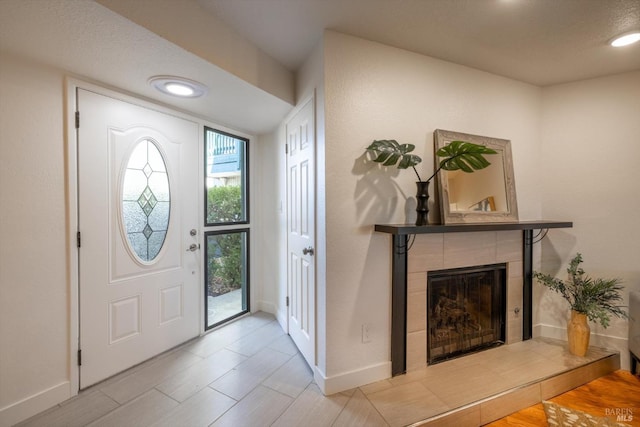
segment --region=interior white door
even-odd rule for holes
[[[315,265],[314,261],[315,227],[315,175],[314,171],[315,133],[313,99],[310,99],[292,118],[287,124],[286,129],[288,150],[287,154],[288,194],[288,226],[287,230],[288,240],[288,293],[289,297],[288,328],[290,335],[307,362],[311,367],[315,366]]]
[[[198,335],[199,331],[199,248],[197,195],[198,191],[198,124],[181,118],[78,88],[77,99],[80,121],[78,132],[78,212],[79,232],[80,346],[81,352],[80,387],[84,388],[130,367]]]

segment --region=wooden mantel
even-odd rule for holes
[[[417,234],[496,231],[523,230],[523,340],[532,339],[532,294],[533,272],[533,258],[534,230],[543,230],[555,228],[571,228],[574,223],[565,221],[537,220],[539,221],[527,221],[503,223],[485,223],[417,226],[408,224],[375,224],[375,231],[392,235],[392,279],[391,352],[392,372],[393,376],[402,374],[406,372],[406,345],[407,269],[407,250],[408,236]]]

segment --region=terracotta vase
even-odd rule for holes
[[[590,328],[588,324],[586,315],[573,310],[571,312],[571,317],[567,327],[569,352],[574,355],[581,356],[585,356],[589,346],[590,332]]]

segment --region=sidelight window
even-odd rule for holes
[[[206,313],[205,328],[209,329],[241,315],[249,312],[249,267],[248,162],[248,140],[228,133],[205,127],[205,260],[206,264],[205,285],[205,305]]]

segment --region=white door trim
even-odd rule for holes
[[[68,77],[65,80],[66,111],[65,125],[67,184],[66,188],[67,206],[67,243],[69,294],[69,375],[70,385],[69,396],[78,395],[80,385],[77,358],[80,337],[79,282],[79,252],[77,247],[78,215],[79,204],[78,195],[78,158],[77,147],[78,137],[76,129],[76,112],[78,108],[76,94],[77,89],[82,89],[142,107],[198,123],[199,130],[198,143],[198,150],[199,176],[202,176],[203,120],[194,117],[187,114],[84,81]],[[198,305],[200,313],[200,332],[204,331],[203,292],[200,292]],[[199,229],[202,229],[204,213],[202,197],[197,200]],[[199,194],[204,194],[204,185],[203,180],[199,180]],[[202,277],[203,258],[200,263],[201,268],[200,277]],[[201,239],[203,233],[198,233]]]

